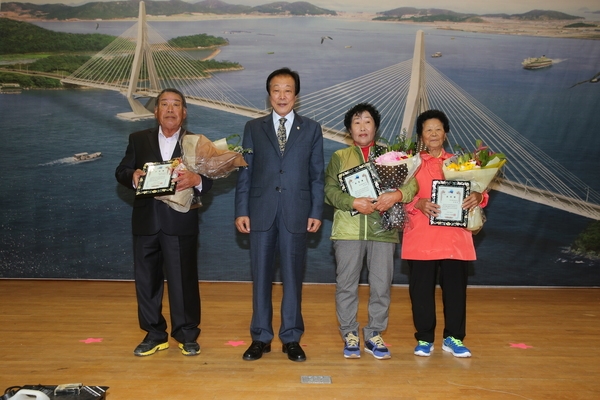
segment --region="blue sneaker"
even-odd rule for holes
[[[414,354],[418,356],[429,357],[434,349],[434,347],[433,343],[428,342],[419,340],[417,346],[415,347]]]
[[[360,358],[360,341],[357,332],[353,331],[346,334],[344,337],[345,344],[343,352],[345,358]]]
[[[455,338],[451,336],[449,336],[444,339],[442,348],[444,351],[452,353],[455,357],[464,358],[471,357],[471,353],[468,348],[463,345],[462,341]]]
[[[365,352],[366,352],[372,355],[377,359],[382,360],[391,358],[391,354],[388,348],[386,347],[383,339],[378,332],[373,332],[373,336],[368,340],[366,341],[365,346]]]

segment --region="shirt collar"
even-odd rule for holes
[[[282,118],[286,118],[286,125],[287,125],[293,121],[294,117],[294,111],[292,110],[291,112],[286,115],[282,117],[273,111],[272,114],[273,124],[278,127],[279,121]]]
[[[162,128],[159,124],[159,137],[162,136],[162,139],[169,140],[173,140],[177,141],[181,132],[181,128],[179,128],[175,134],[170,137],[166,137],[163,132],[162,129]]]

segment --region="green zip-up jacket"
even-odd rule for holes
[[[332,240],[368,240],[386,242],[399,243],[399,235],[396,229],[387,231],[382,229],[381,216],[377,211],[369,215],[359,214],[352,216],[350,212],[355,198],[342,190],[337,177],[339,173],[364,163],[365,161],[361,149],[357,146],[353,146],[336,151],[332,156],[325,173],[325,202],[335,208],[331,237]],[[418,190],[418,185],[413,176],[404,186],[398,188],[402,193],[402,202],[407,203],[411,201]],[[373,152],[374,146],[370,151]]]

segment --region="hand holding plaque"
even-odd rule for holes
[[[468,210],[462,209],[462,204],[465,199],[470,193],[470,181],[437,180],[433,180],[432,185],[432,190],[431,201],[440,206],[440,213],[436,216],[430,216],[429,225],[435,225],[457,227],[466,227],[468,222]]]
[[[380,180],[374,166],[371,162],[367,162],[358,166],[342,172],[338,174],[338,180],[343,191],[356,198],[366,197],[376,199],[382,191],[380,184]],[[358,211],[352,209],[351,214],[355,215],[359,213]]]
[[[140,177],[136,191],[136,196],[154,196],[175,194],[176,183],[172,181],[175,170],[180,162],[178,158],[163,162],[149,162],[144,165],[143,170],[146,174]]]

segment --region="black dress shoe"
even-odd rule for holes
[[[260,359],[264,353],[269,353],[271,350],[271,343],[266,343],[259,341],[252,341],[252,343],[242,356],[244,360],[252,361]]]
[[[306,360],[306,356],[303,350],[298,342],[291,342],[286,344],[283,344],[282,351],[287,354],[288,358],[292,361],[301,362]]]

